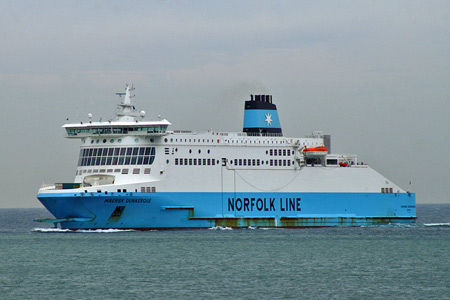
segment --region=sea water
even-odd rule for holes
[[[399,225],[294,229],[241,229],[217,228],[197,230],[140,231],[101,230],[72,232],[52,229],[41,223],[34,223],[32,219],[52,217],[43,209],[0,209],[0,299],[262,299],[450,299],[450,205],[417,205],[417,225]]]

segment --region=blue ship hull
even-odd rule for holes
[[[217,226],[238,228],[255,227],[286,227],[290,228],[305,227],[350,226],[364,226],[394,223],[414,223],[416,218],[415,193],[394,193],[390,194],[372,193],[133,193],[44,193],[38,194],[38,200],[57,218],[53,220],[40,220],[54,223],[65,229],[106,229],[110,228],[147,230],[154,229],[197,228],[209,228]]]

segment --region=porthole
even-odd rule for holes
[[[169,164],[169,160],[167,158],[166,163]]]
[[[201,152],[200,148],[198,151],[199,155]]]
[[[168,139],[166,138],[165,137],[164,142],[168,142]]]
[[[97,145],[98,144],[100,140],[98,138],[96,141]]]
[[[154,142],[154,138],[150,138],[150,142],[153,143]]]
[[[94,140],[91,140],[91,144],[95,143],[94,142]]]
[[[189,151],[190,155],[192,152],[191,148]]]
[[[84,138],[83,140],[83,144],[85,144],[86,140]]]
[[[118,143],[122,143],[122,139],[118,139]]]
[[[207,153],[210,154],[210,150],[208,150]]]
[[[110,143],[114,143],[114,139],[112,139],[111,138]]]
[[[103,139],[103,143],[106,143],[107,140],[105,139]]]
[[[139,141],[139,139],[137,137],[135,140],[135,143],[138,143]]]
[[[171,137],[170,142],[173,142],[173,138],[172,139]]]

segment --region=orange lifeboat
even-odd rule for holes
[[[327,148],[323,146],[318,146],[320,147],[306,148],[302,151],[305,152],[318,152],[316,151],[323,152],[328,152]]]
[[[320,157],[324,156],[328,153],[328,149],[327,148],[323,146],[318,146],[320,147],[305,148],[303,151],[304,155],[308,157]]]

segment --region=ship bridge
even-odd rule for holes
[[[167,127],[172,124],[166,120],[160,120],[162,121],[146,122],[90,122],[86,124],[81,123],[79,124],[67,124],[62,127],[66,130],[67,138],[80,138],[96,136],[119,136],[123,135],[150,136],[158,136],[167,134]]]
[[[159,136],[167,134],[167,127],[172,124],[166,119],[155,121],[143,121],[145,115],[145,111],[138,112],[135,107],[131,102],[132,97],[130,93],[135,87],[127,85],[125,93],[115,93],[121,97],[121,101],[118,105],[116,113],[116,120],[109,120],[105,122],[92,122],[92,114],[88,114],[89,120],[86,124],[82,122],[78,123],[66,124],[62,126],[66,131],[68,138],[79,138],[105,136],[150,136]]]

